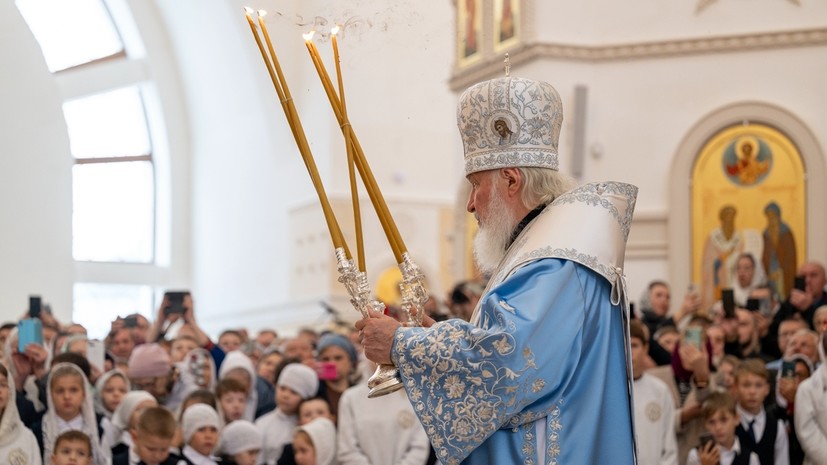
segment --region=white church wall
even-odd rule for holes
[[[197,311],[204,326],[213,333],[234,325],[233,318],[244,318],[246,312],[269,307],[281,301],[287,290],[287,269],[280,265],[286,255],[286,211],[282,205],[291,195],[290,176],[285,173],[299,168],[299,164],[286,158],[283,144],[277,142],[290,136],[288,129],[281,124],[281,115],[271,111],[279,108],[277,99],[269,81],[259,73],[263,68],[260,56],[255,48],[241,7],[224,3],[182,2],[157,2],[166,24],[178,63],[189,113],[192,149],[192,287],[196,295]]]
[[[823,2],[798,2],[791,0],[700,0],[677,2],[664,2],[656,0],[637,0],[630,2],[593,0],[574,2],[554,2],[532,1],[535,21],[531,26],[537,40],[543,42],[586,45],[644,42],[751,33],[763,31],[806,29],[824,27],[827,20],[827,5]]]

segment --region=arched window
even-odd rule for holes
[[[78,272],[74,288],[73,320],[86,326],[92,337],[103,337],[109,329],[109,322],[117,316],[137,312],[150,315],[157,290],[146,282],[159,283],[158,260],[158,207],[152,129],[163,128],[163,123],[150,121],[146,106],[158,107],[158,102],[146,102],[153,84],[142,59],[145,51],[127,4],[119,0],[16,0],[16,4],[40,46],[48,68],[54,75],[64,97],[63,108],[73,158],[73,254]],[[112,266],[120,266],[114,274]]]

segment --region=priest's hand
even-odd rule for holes
[[[372,361],[381,364],[392,364],[391,355],[391,349],[395,330],[402,325],[395,319],[377,312],[372,311],[368,311],[369,317],[356,322],[355,327],[360,331],[361,341],[366,357]]]

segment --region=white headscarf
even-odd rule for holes
[[[733,276],[731,280],[731,288],[732,286],[735,301],[738,305],[746,307],[750,293],[759,286],[766,283],[766,275],[762,263],[751,253],[748,252],[744,255],[749,255],[754,265],[754,271],[752,281],[745,287],[741,287],[738,281],[736,271],[734,268],[732,271]],[[740,254],[738,259],[740,261]]]
[[[247,451],[256,449],[261,450],[263,447],[263,436],[261,431],[251,422],[244,420],[237,420],[226,426],[221,432],[221,436],[219,450],[223,453],[232,456]]]
[[[257,382],[257,377],[254,365],[249,357],[241,351],[236,350],[227,353],[221,365],[219,372],[219,379],[223,379],[229,371],[238,368],[245,370],[250,375],[250,391],[248,396],[243,419],[249,421],[254,421],[258,400],[256,384]]]
[[[16,403],[16,389],[14,383],[14,379],[7,370],[6,376],[9,392],[6,405],[0,416],[0,449],[3,449],[3,455],[0,459],[4,463],[21,463],[26,462],[30,465],[42,465],[41,453],[34,434],[24,424],[20,418]]]
[[[334,465],[336,456],[336,429],[332,421],[323,417],[318,417],[306,424],[297,428],[297,431],[303,431],[308,434],[313,444],[316,457],[316,465]]]
[[[81,408],[81,414],[83,421],[81,431],[88,436],[92,445],[93,465],[106,465],[108,462],[107,458],[109,454],[102,453],[98,436],[98,426],[93,404],[93,391],[83,371],[76,365],[69,363],[59,363],[51,367],[47,385],[47,409],[42,420],[43,442],[44,451],[43,458],[44,465],[50,465],[55,441],[59,435],[59,418],[56,413],[51,392],[52,383],[54,379],[54,374],[60,371],[64,375],[68,372],[74,372],[80,377],[84,391],[84,398]]]
[[[0,420],[0,448],[17,440],[21,430],[24,426],[20,418],[16,403],[16,389],[14,383],[14,378],[11,371],[7,369],[8,374],[7,377],[9,389],[9,393],[7,403]]]
[[[116,368],[105,373],[99,377],[95,384],[95,393],[94,404],[96,413],[103,415],[107,419],[111,420],[114,412],[107,409],[103,401],[102,395],[107,382],[114,376],[120,376],[126,383],[127,392],[131,391],[131,385],[126,373],[121,370]]]
[[[308,399],[315,396],[318,391],[319,383],[318,374],[311,368],[301,363],[289,363],[281,372],[277,381],[277,386],[284,386],[289,388],[299,394],[302,399]]]
[[[181,427],[185,445],[189,443],[192,437],[195,432],[204,427],[211,426],[220,431],[221,429],[221,423],[217,411],[208,405],[198,403],[190,406],[185,410],[181,421]]]
[[[104,435],[101,442],[101,446],[104,451],[109,451],[129,437],[128,432],[129,422],[134,412],[139,405],[145,402],[151,402],[157,407],[157,401],[153,395],[145,391],[130,391],[122,400],[119,406],[117,407],[107,428],[104,429]],[[127,445],[131,445],[131,440],[127,439]]]

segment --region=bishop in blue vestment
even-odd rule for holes
[[[594,183],[569,190],[558,173],[557,143],[562,121],[562,104],[556,90],[545,82],[508,77],[480,83],[468,89],[460,98],[458,118],[465,150],[465,170],[472,189],[467,207],[481,225],[475,246],[478,264],[492,276],[470,322],[454,319],[423,327],[405,327],[379,314],[357,322],[368,357],[377,362],[395,364],[414,408],[442,464],[509,464],[634,465],[635,449],[628,340],[628,307],[623,271],[624,254],[637,193],[636,187],[618,182]],[[506,146],[498,138],[497,125],[507,124],[514,135]]]

